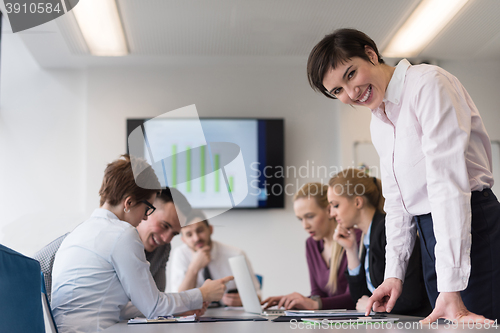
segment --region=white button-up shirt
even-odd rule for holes
[[[128,223],[120,220],[110,211],[103,209],[96,209],[90,219],[81,224],[65,238],[56,254],[53,270],[52,297],[52,309],[59,332],[97,332],[119,321],[120,312],[130,300],[148,318],[182,312],[202,308],[202,296],[199,288],[180,293],[172,294],[163,293],[158,290],[149,269],[149,264],[146,260],[143,244],[136,229]]]
[[[404,280],[407,264],[411,254],[416,236],[416,227],[412,216],[432,213],[434,233],[437,243],[435,249],[438,292],[462,291],[467,287],[470,269],[471,225],[471,191],[480,191],[493,186],[491,147],[489,139],[477,109],[465,89],[455,77],[437,66],[423,65],[411,66],[407,60],[402,60],[397,66],[386,91],[384,103],[372,111],[371,129],[372,141],[380,157],[383,192],[385,199],[387,245],[385,278],[395,277]]]
[[[210,255],[211,260],[208,266],[211,276],[213,280],[232,275],[231,268],[228,259],[237,256],[244,255],[251,274],[255,289],[260,296],[260,285],[255,275],[251,264],[244,251],[238,248],[212,240]],[[193,257],[193,252],[185,243],[173,249],[171,257],[169,283],[171,283],[171,290],[175,292],[179,290],[179,288],[183,281]],[[203,273],[203,268],[197,273],[196,287],[202,286],[205,281]],[[231,281],[226,284],[227,290],[236,289],[235,281]]]
[[[364,265],[366,282],[368,290],[372,293],[374,292],[375,288],[371,280],[369,266],[370,241],[370,240],[372,224],[371,222],[367,232],[364,236],[363,238],[363,242],[365,249],[365,256]],[[361,266],[361,262],[356,268],[352,269],[352,270],[348,268],[348,271],[349,275],[353,276],[357,276],[359,274]]]

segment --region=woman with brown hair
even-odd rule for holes
[[[358,311],[365,311],[368,299],[374,291],[384,280],[386,235],[385,228],[384,197],[382,196],[380,180],[374,177],[370,177],[361,169],[350,168],[342,171],[332,177],[329,183],[327,196],[331,207],[331,216],[337,220],[337,224],[333,239],[345,249],[348,265],[347,273],[350,292]],[[422,272],[420,247],[417,241],[410,257],[402,294],[397,301],[392,312],[398,314],[420,316],[427,316],[431,311],[430,304],[426,295]],[[357,241],[354,235],[355,230],[361,230],[364,236],[361,243]]]
[[[306,297],[296,292],[288,295],[269,297],[261,303],[269,307],[277,305],[286,309],[306,309],[310,310],[319,309],[354,309],[354,303],[350,296],[348,283],[344,273],[347,266],[347,261],[343,248],[336,242],[332,240],[337,224],[334,218],[330,216],[327,195],[328,186],[320,183],[308,183],[301,187],[294,197],[294,210],[297,217],[301,222],[303,227],[310,235],[306,242],[306,254],[309,270],[311,289],[311,297]],[[361,232],[356,232],[358,242]]]
[[[203,308],[204,302],[219,300],[225,289],[224,283],[232,278],[208,281],[200,288],[178,293],[163,293],[159,291],[152,276],[145,256],[144,245],[135,227],[155,211],[153,203],[161,187],[152,168],[144,160],[133,160],[127,155],[123,155],[120,159],[108,164],[100,191],[101,207],[95,210],[89,219],[78,226],[65,238],[57,252],[53,268],[52,297],[53,314],[60,333],[100,331],[120,321],[120,313],[129,301],[144,315],[149,318]]]

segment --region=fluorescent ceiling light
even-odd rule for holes
[[[410,57],[417,56],[422,50],[450,21],[469,0],[423,0],[414,11],[392,39],[389,44],[384,50],[383,55],[387,57]]]
[[[73,10],[76,19],[80,27],[80,29],[92,55],[101,56],[123,56],[129,53],[117,6],[115,0],[81,0]]]

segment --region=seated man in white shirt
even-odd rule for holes
[[[209,224],[203,212],[197,209],[193,209],[187,218],[186,226],[181,229],[181,240],[185,243],[178,247],[173,249],[172,254],[170,273],[171,291],[178,292],[184,291],[201,286],[206,279],[218,279],[232,274],[228,259],[235,256],[245,255],[243,251],[235,247],[227,245],[211,239],[213,231],[213,226]],[[222,303],[228,306],[242,306],[241,299],[236,291],[236,284],[232,281],[226,284],[228,292],[222,298]],[[254,273],[248,258],[246,258],[254,283],[255,288],[260,298],[260,285]]]

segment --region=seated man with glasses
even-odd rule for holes
[[[100,193],[102,206],[95,210],[90,218],[75,228],[63,241],[56,254],[53,268],[52,285],[52,305],[54,317],[60,333],[71,332],[95,332],[100,331],[120,321],[120,314],[130,301],[148,319],[202,308],[209,302],[220,300],[225,290],[225,283],[233,277],[208,282],[199,288],[179,293],[163,293],[159,291],[151,274],[145,253],[145,243],[151,251],[163,242],[158,234],[151,229],[142,239],[135,228],[155,210],[153,205],[160,185],[152,168],[144,161],[134,161],[134,166],[127,154],[121,158],[107,165]],[[170,214],[175,226],[180,223],[178,214]],[[133,167],[143,171],[138,175],[134,175]]]

